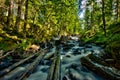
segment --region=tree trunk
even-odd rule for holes
[[[4,22],[4,0],[1,0],[0,3],[0,20],[1,18],[0,23],[2,23]]]
[[[104,4],[105,6],[104,0],[102,0],[102,15],[103,27],[105,37],[106,35],[106,27],[105,14],[105,9]]]
[[[119,9],[119,0],[116,0],[117,8],[116,12],[117,10],[117,20],[119,20],[119,14],[120,16]]]
[[[36,11],[34,14],[33,21],[33,25],[35,23],[36,17]]]
[[[28,0],[26,0],[25,5],[25,14],[24,18],[25,16],[24,25],[24,29],[23,30],[24,34],[24,38],[26,38],[26,28],[28,16]]]
[[[21,18],[21,13],[22,3],[23,1],[22,0],[18,0],[18,6],[17,10],[18,8],[17,14],[15,26],[16,31],[20,32],[19,31],[19,27]]]
[[[12,20],[13,10],[13,0],[8,0],[8,13],[7,22],[7,26],[10,27],[11,27],[11,23],[13,19]]]

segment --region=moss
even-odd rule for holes
[[[0,44],[0,49],[6,51],[11,50],[17,47],[19,45],[11,41],[1,41]]]
[[[107,43],[106,50],[107,52],[111,53],[112,57],[116,60],[116,63],[119,59],[120,61],[120,26],[119,28],[120,23],[115,23],[111,25],[110,25],[108,33],[109,35],[107,39]]]

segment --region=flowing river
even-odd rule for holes
[[[104,51],[101,47],[94,45],[88,44],[84,44],[84,45],[78,41],[76,37],[72,37],[71,39],[66,42],[66,44],[61,44],[57,46],[60,49],[58,50],[61,55],[60,57],[61,61],[60,74],[61,75],[60,79],[63,80],[105,80],[105,79],[99,76],[91,71],[85,67],[81,65],[80,58],[84,56],[87,56],[89,54],[97,54],[104,53]],[[47,60],[43,59],[43,60],[39,65],[37,68],[26,80],[46,80],[50,66],[52,62],[51,60]],[[49,53],[47,53],[48,55],[53,53],[55,52],[55,48],[50,48],[50,49]]]

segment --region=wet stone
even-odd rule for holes
[[[92,48],[92,45],[89,44],[85,44],[85,47],[88,48]]]
[[[65,76],[61,79],[64,80],[71,80],[67,77],[69,76]]]
[[[72,47],[63,47],[63,51],[70,51],[68,50]]]
[[[79,43],[80,48],[81,46],[85,46],[85,43]]]
[[[71,69],[72,68],[76,70],[77,70],[80,66],[81,65],[74,63],[71,65]]]
[[[66,57],[70,58],[72,56],[70,55],[66,55]]]
[[[40,70],[43,72],[48,72],[49,68],[48,66],[43,68]]]
[[[71,80],[83,80],[83,76],[76,71],[72,69],[70,69],[69,74],[69,78],[70,76]]]
[[[50,60],[44,60],[43,62],[42,60],[40,64],[43,65],[51,65],[52,61]]]
[[[40,71],[47,73],[49,69],[49,66],[45,65],[42,65],[38,67],[37,69],[38,73]]]

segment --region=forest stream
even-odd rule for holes
[[[0,0],[0,80],[120,80],[120,0]]]
[[[51,42],[47,42],[43,44],[39,43],[40,47],[38,51],[36,52],[32,52],[28,51],[29,52],[23,51],[23,55],[16,55],[18,53],[14,52],[18,50],[17,49],[7,52],[6,53],[3,57],[0,57],[1,61],[0,66],[0,80],[120,80],[120,70],[110,65],[110,64],[114,64],[114,62],[105,51],[104,48],[92,43],[91,44],[85,43],[79,40],[79,38],[75,36],[71,36],[66,38],[65,39],[65,35],[63,38],[54,38]],[[27,55],[28,53],[28,56],[24,57],[23,56]],[[13,53],[14,55],[14,56],[12,55]]]
[[[60,52],[60,61],[61,59],[60,68],[60,72],[59,70],[60,79],[58,80],[105,80],[105,79],[97,75],[90,70],[85,67],[81,65],[80,58],[84,56],[87,56],[89,54],[97,54],[104,53],[104,49],[103,49],[100,47],[95,45],[87,44],[82,45],[82,43],[76,38],[78,37],[73,37],[64,44],[60,44],[56,46],[58,49],[59,54]],[[47,76],[48,75],[50,66],[52,62],[50,59],[46,59],[48,55],[52,55],[55,51],[55,47],[51,48],[50,48],[49,52],[47,54],[41,62],[37,68],[27,79],[28,80],[46,80]]]

